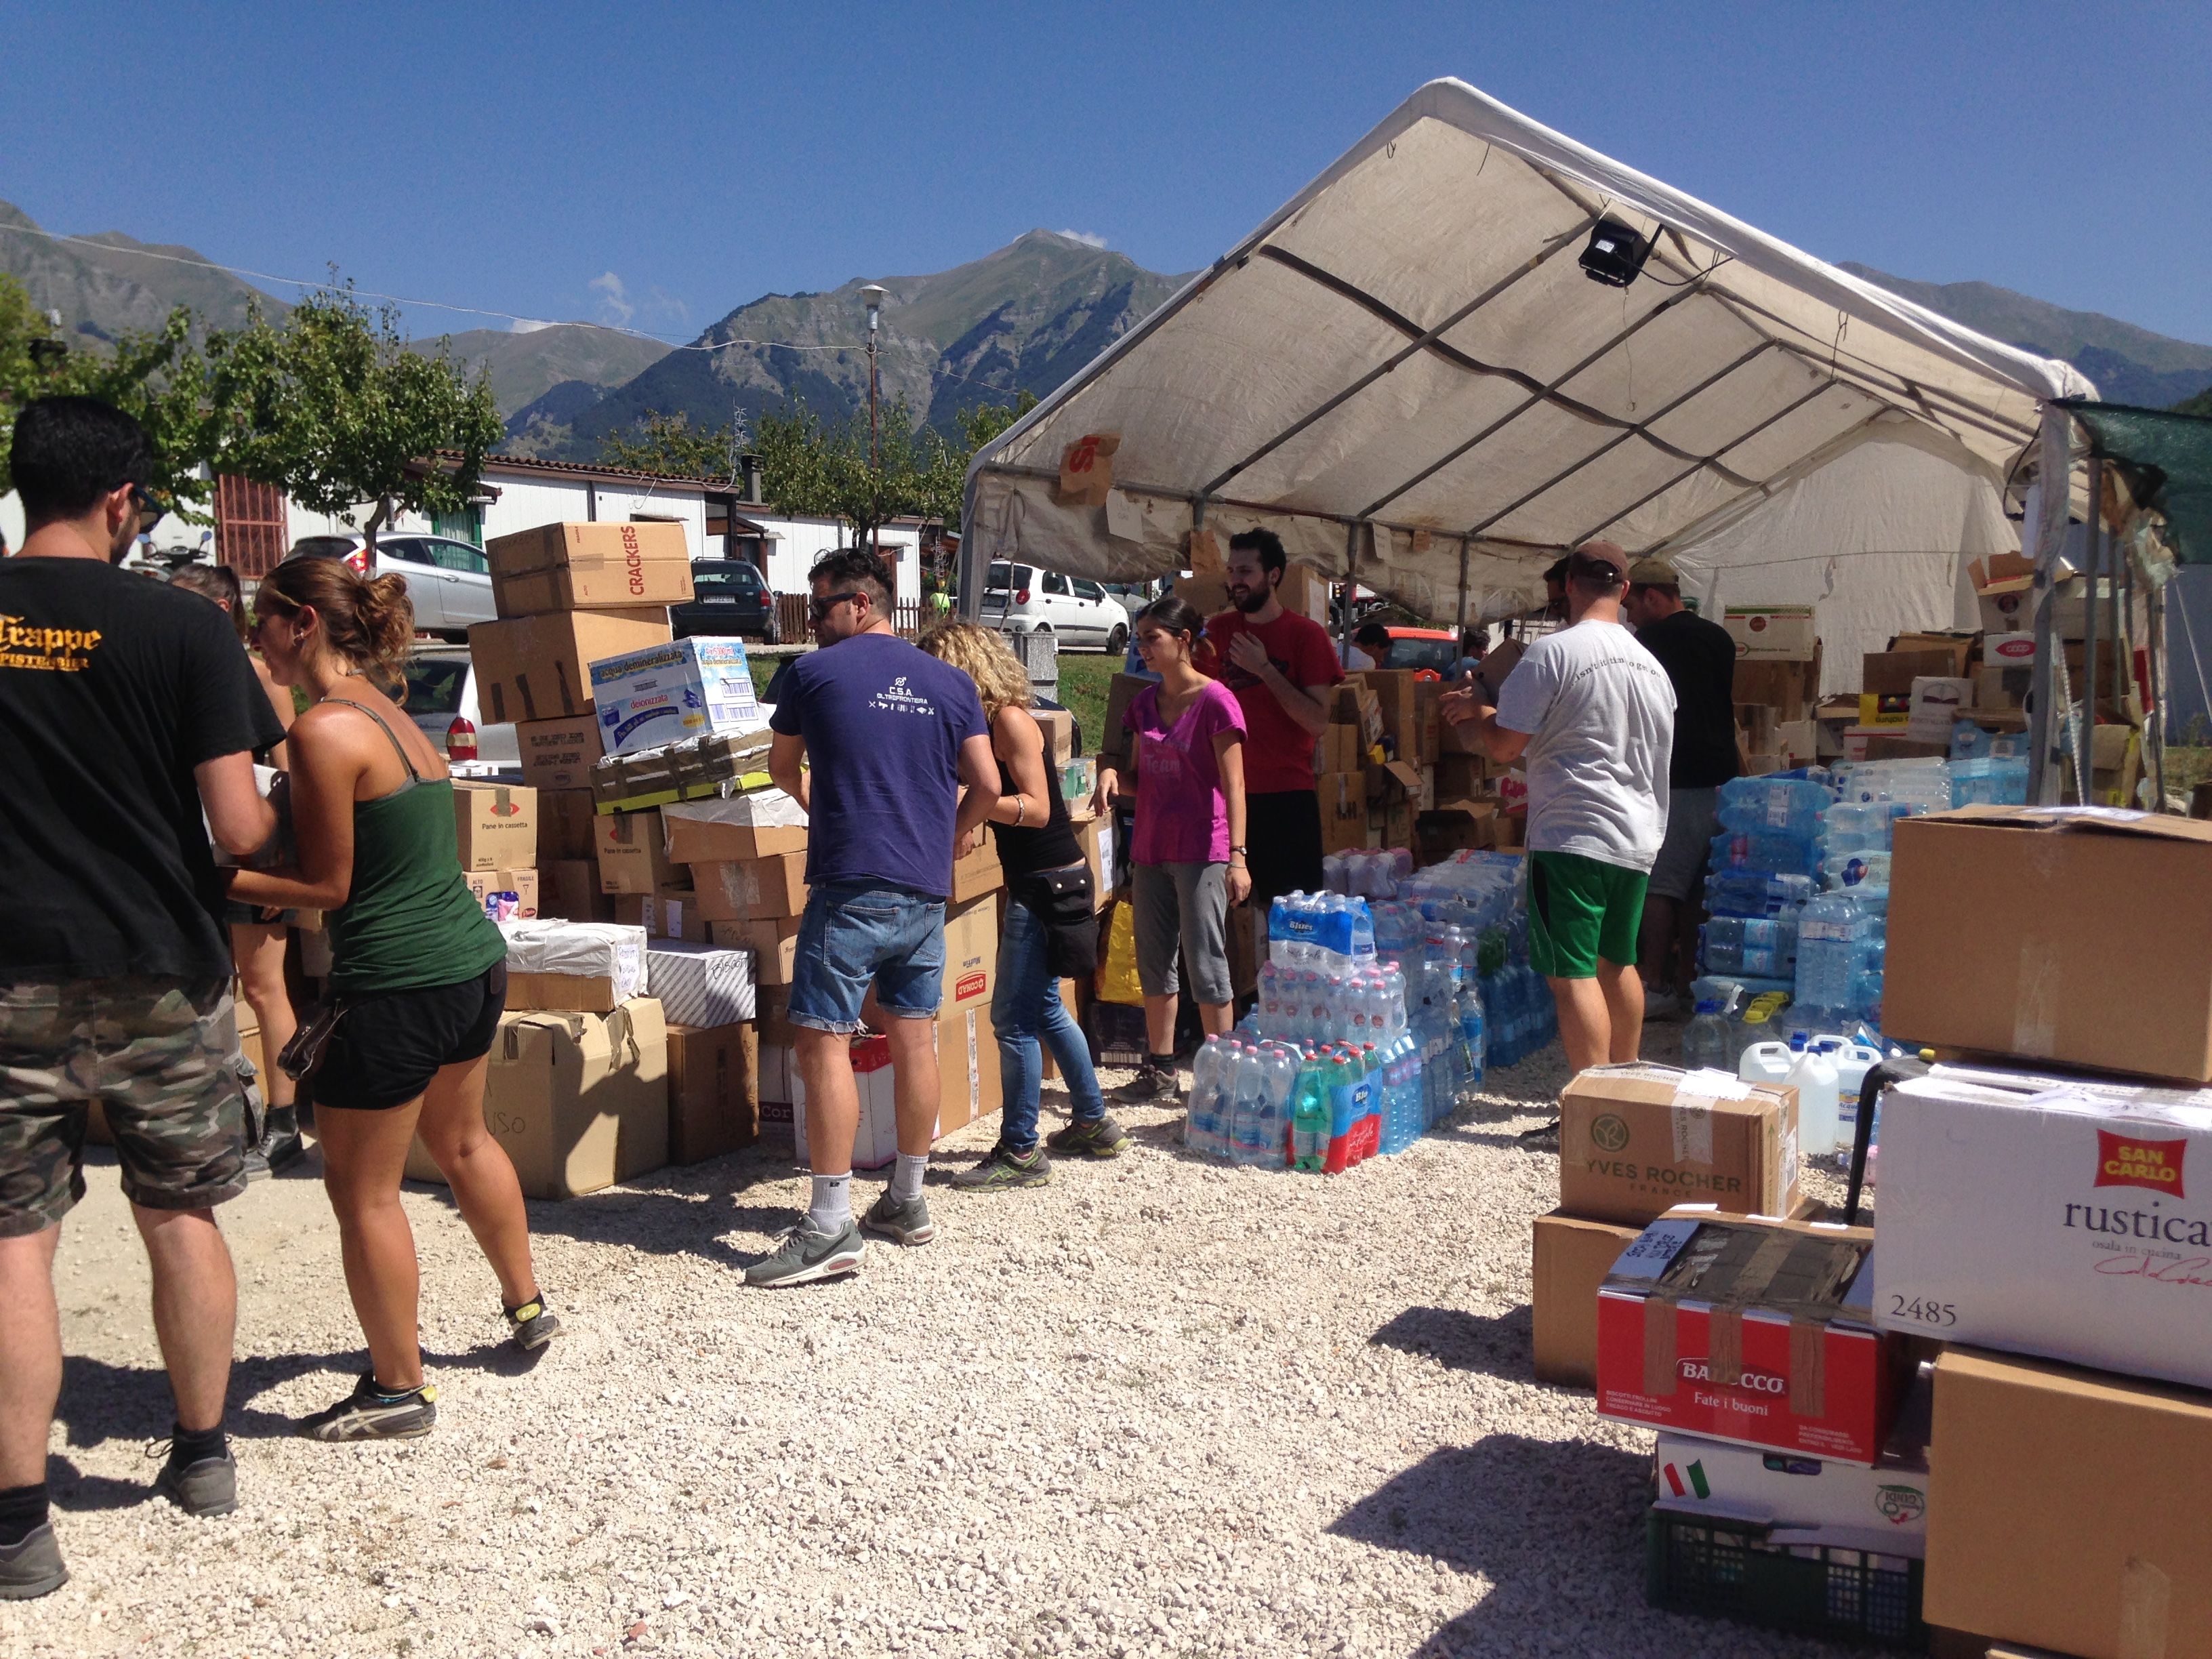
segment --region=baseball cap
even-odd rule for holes
[[[1627,572],[1631,584],[1644,586],[1678,586],[1681,584],[1679,572],[1670,561],[1660,556],[1648,556],[1634,562]]]
[[[1603,542],[1591,542],[1577,548],[1569,556],[1568,562],[1570,575],[1580,569],[1593,569],[1600,566],[1611,572],[1615,580],[1623,581],[1628,579],[1629,562],[1625,551],[1613,544]]]

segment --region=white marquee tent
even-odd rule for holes
[[[2038,440],[2043,400],[2095,392],[2075,369],[1987,338],[1856,278],[1529,120],[1460,81],[1428,83],[1253,234],[978,454],[968,476],[965,595],[981,596],[983,564],[1006,556],[1111,580],[1182,569],[1191,528],[1273,527],[1298,562],[1370,584],[1432,617],[1501,617],[1541,600],[1540,572],[1567,547],[1595,537],[1674,557],[1704,603],[1817,602],[1832,685],[1855,684],[1858,653],[1908,627],[1972,626],[1966,560],[2021,543],[2003,509],[2007,482]],[[1577,263],[1601,218],[1657,239],[1643,273],[1624,289],[1591,281]],[[1117,434],[1110,504],[1063,504],[1056,489],[1062,452],[1086,434]]]

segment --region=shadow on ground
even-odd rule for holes
[[[1500,1315],[1485,1316],[1459,1310],[1429,1307],[1409,1307],[1378,1329],[1370,1340],[1376,1345],[1432,1358],[1449,1370],[1477,1371],[1514,1382],[1531,1382],[1532,1313],[1525,1304]]]

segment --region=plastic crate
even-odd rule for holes
[[[1923,1562],[1836,1547],[1774,1544],[1764,1527],[1675,1514],[1654,1507],[1647,1517],[1646,1597],[1650,1605],[1667,1610],[1729,1619],[1796,1632],[1924,1651],[1929,1633],[1922,1617]]]

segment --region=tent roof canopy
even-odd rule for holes
[[[1457,80],[1425,85],[1267,222],[978,454],[969,475],[975,557],[1012,556],[1110,580],[1179,569],[1191,524],[1273,526],[1300,560],[1371,583],[1442,616],[1455,580],[1504,600],[1569,546],[1601,535],[1636,550],[1674,549],[1886,426],[1914,422],[1941,439],[1960,465],[1999,481],[2036,437],[2039,401],[2095,391],[2074,368],[1993,341],[1849,275],[1541,126]],[[1057,501],[1060,453],[1084,434],[1111,433],[1123,511]],[[1624,289],[1590,281],[1577,263],[1601,218],[1657,239],[1643,274]]]

